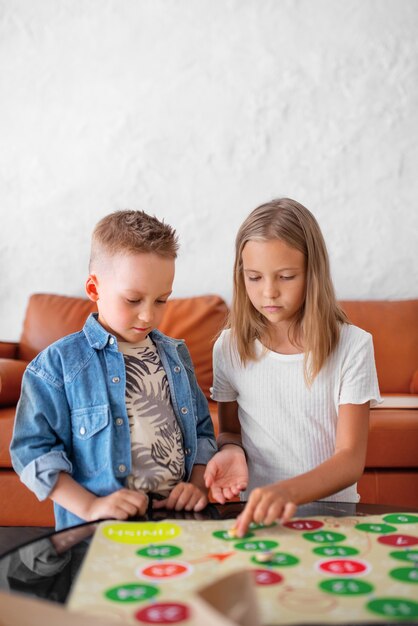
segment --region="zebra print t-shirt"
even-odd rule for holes
[[[131,437],[132,473],[128,476],[126,486],[131,489],[139,489],[163,496],[167,495],[175,485],[183,479],[185,471],[183,443],[182,434],[172,407],[170,391],[167,377],[156,348],[151,339],[147,338],[136,344],[125,342],[118,342],[119,350],[123,353],[126,371],[126,386],[125,397]]]

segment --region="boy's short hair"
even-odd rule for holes
[[[178,238],[174,229],[169,225],[142,211],[130,210],[120,210],[107,215],[99,221],[93,230],[90,261],[90,270],[100,258],[113,256],[117,254],[142,253],[154,253],[163,257],[177,258]]]

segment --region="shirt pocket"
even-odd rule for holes
[[[75,474],[81,473],[86,476],[92,476],[100,472],[110,463],[111,455],[110,440],[111,436],[110,419],[110,410],[108,405],[97,406],[78,409],[71,411],[73,447],[73,462],[75,466]]]

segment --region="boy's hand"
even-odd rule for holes
[[[107,496],[99,497],[94,498],[86,511],[85,519],[88,521],[93,521],[101,519],[110,518],[125,520],[130,517],[144,515],[147,509],[148,503],[148,496],[142,491],[136,491],[123,488]]]
[[[238,517],[236,521],[235,527],[238,537],[243,537],[246,533],[251,522],[259,524],[269,525],[278,520],[282,523],[289,521],[296,511],[296,505],[290,500],[290,494],[281,482],[259,488],[254,489],[251,493],[248,501],[243,511]]]
[[[236,496],[242,491],[246,489],[248,482],[248,470],[244,452],[242,448],[236,445],[225,445],[219,452],[214,455],[207,465],[204,477],[206,487],[211,489],[211,493],[215,500],[222,504],[226,501]]]
[[[208,497],[205,489],[191,483],[180,482],[173,488],[168,497],[163,500],[153,501],[153,508],[157,509],[164,508],[179,511],[184,510],[197,512],[203,510],[208,505]]]

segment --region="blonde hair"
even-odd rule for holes
[[[233,282],[233,297],[228,326],[231,330],[232,338],[232,345],[235,345],[242,364],[256,359],[254,340],[269,337],[269,322],[254,307],[248,297],[244,281],[242,255],[243,248],[248,241],[266,241],[278,239],[304,253],[306,268],[306,287],[304,302],[289,331],[289,338],[296,346],[302,337],[305,355],[304,366],[306,383],[311,384],[336,346],[339,338],[341,323],[349,321],[337,303],[331,278],[327,249],[319,225],[310,211],[294,200],[287,198],[280,198],[262,205],[251,212],[238,231],[235,244],[235,258]]]
[[[93,231],[90,261],[90,271],[100,261],[104,258],[113,256],[120,253],[124,254],[131,253],[154,253],[163,257],[177,258],[178,240],[175,229],[143,211],[127,210],[122,210],[111,213],[100,220]]]

